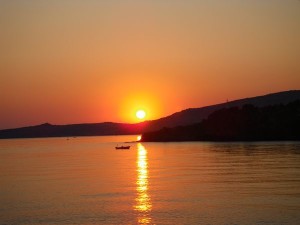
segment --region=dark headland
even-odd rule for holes
[[[242,140],[299,140],[299,126],[300,108],[299,110],[300,90],[293,90],[254,97],[231,101],[220,104],[198,108],[192,108],[181,111],[160,119],[133,124],[116,123],[110,122],[86,124],[54,125],[47,123],[35,126],[25,127],[12,129],[0,130],[0,139],[10,138],[61,137],[84,136],[120,135],[139,134],[143,134],[142,141],[190,141],[219,140],[223,141]]]
[[[296,141],[300,140],[300,99],[284,105],[281,104],[259,107],[249,104],[244,105],[241,107],[227,107],[216,111],[209,115],[207,119],[203,119],[203,121],[192,125],[182,126],[178,126],[174,128],[164,128],[158,131],[143,133],[141,141],[167,142],[172,141],[286,141],[284,140]]]

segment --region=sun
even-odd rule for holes
[[[136,113],[136,117],[139,119],[144,119],[146,115],[146,112],[143,110],[138,110]]]

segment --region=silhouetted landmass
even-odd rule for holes
[[[21,128],[11,129],[4,130],[0,131],[0,138],[24,138],[47,137],[60,137],[83,136],[94,136],[115,135],[134,134],[141,133],[144,129],[145,123],[133,124],[127,124],[107,122],[106,123],[84,124],[60,125],[52,125],[48,123],[43,124],[35,126]]]
[[[173,128],[164,128],[158,131],[145,133],[142,137],[142,141],[161,141],[165,142],[170,141],[261,141],[284,140],[300,140],[300,99],[286,105],[282,105],[284,104],[263,107],[259,108],[250,104],[247,104],[241,107],[227,107],[214,112],[201,122],[193,125],[185,126],[180,126]]]
[[[248,98],[232,101],[227,102],[220,104],[198,108],[192,108],[181,111],[160,119],[151,121],[147,125],[145,131],[153,131],[158,130],[164,127],[172,127],[189,125],[201,122],[201,121],[209,116],[213,112],[220,109],[227,107],[236,107],[234,106],[240,107],[246,104],[251,104],[257,107],[262,107],[270,105],[281,104],[286,104],[293,101],[300,99],[300,90],[290,90],[292,91],[279,92],[266,95]]]
[[[109,122],[102,123],[82,124],[60,125],[52,125],[48,123],[35,126],[12,129],[0,130],[0,138],[22,138],[45,137],[57,137],[80,136],[122,135],[131,134],[142,134],[140,133],[155,131],[167,127],[171,128],[178,126],[184,126],[198,123],[207,118],[212,113],[223,108],[234,107],[240,107],[246,104],[251,104],[256,107],[260,107],[277,104],[285,104],[300,99],[300,90],[294,90],[292,91],[288,91],[270,94],[256,97],[237,100],[215,105],[198,108],[187,109],[173,114],[169,116],[155,120],[134,124],[115,123]]]

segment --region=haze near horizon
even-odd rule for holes
[[[296,0],[252,1],[157,1],[36,1],[0,1],[0,91],[0,129],[40,124],[45,122],[59,124],[113,121],[130,123],[140,121],[135,117],[136,110],[145,110],[148,119],[156,119],[186,108],[206,106],[231,100],[261,95],[285,90],[300,89],[300,42],[300,2]]]

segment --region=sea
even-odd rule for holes
[[[103,136],[95,137],[45,138],[0,140],[0,224],[16,225],[23,224],[30,225],[41,224],[45,225],[102,224],[160,224],[164,225],[220,224],[251,224],[265,225],[300,224],[300,142],[214,142],[124,143],[136,140],[137,136]],[[130,145],[130,150],[115,150],[116,145]]]

